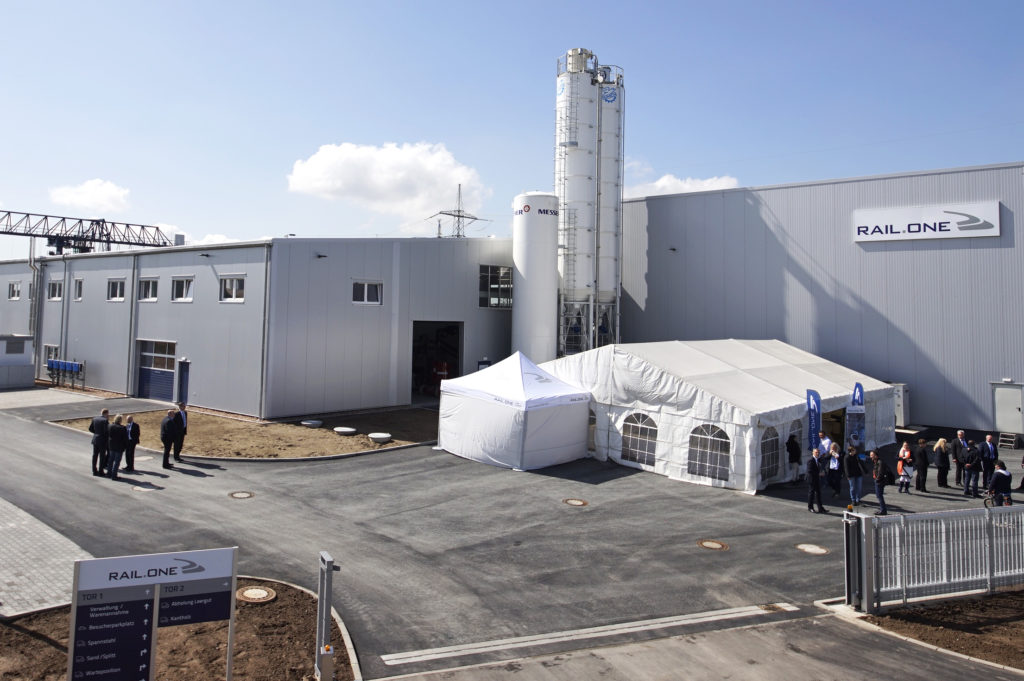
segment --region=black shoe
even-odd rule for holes
[[[99,471],[93,471],[92,475],[97,477],[102,476],[102,473]]]
[[[173,465],[171,464],[166,464],[162,466],[165,469],[173,469]]]
[[[829,510],[825,508],[821,508],[816,512],[821,514],[825,514],[829,513]]]
[[[174,457],[174,461],[176,462],[180,462],[182,461],[181,457]]]
[[[879,516],[888,515],[886,511],[877,511],[873,514]]]
[[[116,477],[112,477],[111,480],[115,481],[119,481],[122,479],[118,476],[114,476]]]
[[[808,511],[812,513],[813,513],[817,512],[812,508],[808,508]]]

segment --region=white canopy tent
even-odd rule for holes
[[[770,483],[792,480],[784,444],[790,433],[795,433],[803,451],[807,449],[807,389],[819,392],[823,414],[848,407],[856,382],[864,388],[864,436],[868,449],[894,442],[894,410],[892,386],[776,340],[738,340],[684,341],[611,345],[542,364],[544,369],[562,380],[592,392],[596,421],[592,445],[597,456],[690,482],[754,492]]]
[[[441,382],[438,437],[439,446],[452,454],[494,465],[523,470],[535,469],[567,462],[586,456],[589,393],[559,380],[538,367],[524,355],[517,352],[505,360],[472,374]]]

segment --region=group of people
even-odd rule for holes
[[[135,449],[139,442],[141,433],[140,427],[135,423],[132,415],[124,416],[118,413],[111,423],[108,409],[103,408],[99,416],[94,417],[88,428],[92,435],[92,472],[94,476],[107,476],[114,480],[119,480],[118,473],[124,456],[125,472],[134,472],[134,457]]]
[[[88,428],[92,434],[92,472],[94,476],[105,476],[113,480],[119,480],[118,471],[130,473],[135,472],[135,450],[141,439],[141,429],[132,415],[116,414],[111,421],[109,409],[104,408],[97,417],[93,418]],[[168,410],[160,425],[160,438],[163,445],[163,468],[168,469],[174,468],[169,459],[173,450],[174,461],[181,461],[180,455],[187,430],[187,415],[185,403],[178,403],[177,408]],[[122,469],[122,457],[125,464]]]
[[[956,484],[958,489],[962,483],[964,496],[978,497],[979,478],[983,488],[993,495],[996,505],[1011,504],[1012,476],[998,457],[998,448],[990,434],[980,446],[965,438],[962,429],[951,444],[941,437],[930,450],[925,439],[919,439],[915,447],[904,441],[897,455],[897,473],[893,473],[875,450],[869,451],[870,471],[879,508],[875,515],[888,515],[883,492],[887,485],[897,483],[899,493],[911,494],[910,487],[912,480],[916,491],[927,493],[928,467],[935,463],[939,488],[949,488],[948,477],[952,462],[956,468]],[[807,461],[805,474],[808,487],[808,511],[816,513],[828,513],[822,502],[822,482],[831,489],[833,498],[840,496],[841,479],[844,474],[848,481],[851,504],[856,507],[862,503],[863,479],[867,474],[857,449],[851,446],[846,453],[823,432],[819,432],[819,447],[813,448],[811,459]],[[802,452],[795,436],[791,434],[786,446],[794,482],[798,485]],[[1016,489],[1024,492],[1024,480]]]

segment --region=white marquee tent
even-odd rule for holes
[[[611,345],[544,363],[542,368],[566,382],[590,391],[596,421],[592,445],[597,459],[615,461],[690,482],[742,490],[751,494],[771,483],[791,480],[784,443],[793,432],[805,451],[807,447],[807,389],[819,392],[823,414],[848,407],[856,382],[864,386],[864,438],[869,448],[894,442],[894,407],[892,386],[776,340],[732,340],[678,341]]]
[[[536,469],[586,457],[589,393],[565,383],[540,369],[524,355],[517,352],[505,360],[472,374],[441,382],[438,445],[452,454],[494,465],[524,470]]]

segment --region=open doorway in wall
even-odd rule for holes
[[[845,429],[846,419],[845,421],[846,409],[840,409],[833,411],[824,413],[822,416],[821,428],[828,438],[833,442],[839,444],[841,454],[846,448]],[[822,452],[823,457],[826,453]]]
[[[458,377],[461,364],[463,322],[456,322],[413,321],[412,361],[412,393],[411,400],[413,404],[437,400],[439,396],[439,385],[441,380]]]

